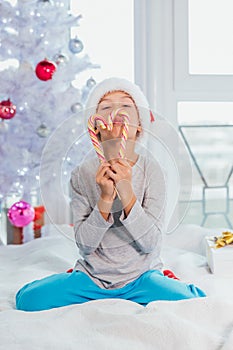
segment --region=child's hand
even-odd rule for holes
[[[132,168],[130,164],[124,159],[119,158],[119,159],[111,161],[111,168],[107,170],[108,175],[114,180],[115,184],[116,184],[122,180],[126,180],[127,182],[131,183],[132,179]]]
[[[133,191],[132,190],[132,168],[128,162],[126,160],[122,159],[118,159],[118,160],[111,161],[111,167],[107,168],[106,173],[109,177],[109,178],[113,180],[119,194],[121,198],[124,202],[128,202],[131,199]]]
[[[101,190],[101,196],[103,200],[110,201],[114,200],[115,196],[116,196],[116,192],[114,188],[114,183],[113,179],[110,178],[108,174],[108,171],[111,166],[111,164],[106,162],[103,162],[99,167],[96,174],[96,183],[100,186]]]

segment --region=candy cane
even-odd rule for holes
[[[105,129],[108,127],[106,122],[101,115],[96,114],[91,116],[90,117],[88,120],[88,131],[93,145],[98,157],[101,162],[103,162],[105,161],[105,157],[102,149],[100,145],[99,141],[97,137],[96,130],[96,124],[98,120],[100,126],[104,129]]]
[[[114,116],[112,116],[112,117],[114,121],[115,116],[118,115],[122,117],[124,125],[123,126],[122,134],[121,138],[121,142],[119,151],[118,156],[119,154],[119,158],[124,158],[125,154],[126,146],[126,142],[128,137],[129,123],[129,117],[127,113],[124,110],[118,109],[114,112]]]
[[[114,111],[108,116],[108,124],[106,121],[101,115],[97,114],[92,115],[88,120],[88,131],[93,145],[99,159],[102,162],[106,161],[102,148],[97,137],[96,130],[96,125],[98,124],[101,128],[106,129],[106,128],[110,131],[111,131],[113,127],[113,123],[114,119],[117,115],[122,117],[124,123],[122,132],[121,141],[119,152],[118,154],[119,158],[124,158],[126,146],[126,142],[128,137],[129,122],[129,118],[128,114],[124,111],[120,109],[118,109]]]

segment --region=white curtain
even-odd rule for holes
[[[156,120],[151,127],[148,147],[153,156],[158,160],[163,168],[166,175],[168,198],[166,223],[168,232],[171,232],[180,222],[184,213],[178,208],[178,199],[181,194],[182,187],[186,186],[186,179],[192,176],[189,160],[186,157],[187,169],[180,169],[179,154],[178,150],[180,145],[177,129],[176,102],[176,98],[174,90],[174,68],[173,15],[173,0],[134,0],[134,14],[135,22],[134,27],[135,39],[135,83],[140,86],[147,98],[152,111],[154,112]],[[186,194],[186,200],[189,195],[190,188]],[[164,122],[164,118],[168,123]]]
[[[162,107],[162,103],[158,103],[163,101],[162,94],[163,68],[164,70],[163,57],[163,24],[164,0],[134,0],[134,28],[135,38],[134,42],[135,52],[135,82],[141,87],[149,102],[151,109],[159,111]],[[158,82],[160,84],[159,89],[157,86]]]

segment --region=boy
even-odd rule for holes
[[[62,273],[50,276],[38,281],[31,282],[25,286],[16,294],[16,305],[18,309],[30,311],[43,310],[66,305],[86,302],[91,300],[109,298],[124,298],[145,305],[154,300],[176,300],[199,297],[204,297],[205,293],[196,286],[165,277],[161,270],[162,264],[160,256],[166,200],[166,188],[163,174],[157,162],[152,160],[150,156],[136,153],[135,148],[136,142],[142,138],[150,124],[151,116],[146,99],[138,86],[124,79],[116,78],[109,78],[97,85],[91,93],[86,105],[86,117],[96,113],[107,119],[108,115],[113,111],[119,108],[125,109],[129,116],[129,130],[124,159],[118,158],[123,122],[119,115],[114,116],[112,131],[97,127],[97,131],[107,161],[100,165],[97,157],[85,161],[73,170],[71,177],[72,199],[71,204],[73,215],[75,238],[82,258],[77,261],[72,273]]]

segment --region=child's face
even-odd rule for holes
[[[129,116],[129,125],[128,140],[136,140],[136,134],[141,131],[141,129],[138,112],[134,102],[131,97],[127,93],[119,91],[115,91],[108,94],[103,97],[100,101],[97,108],[96,112],[102,116],[107,119],[107,118],[112,111],[121,108],[127,112]],[[104,141],[117,138],[120,140],[122,132],[122,126],[123,126],[121,118],[117,117],[113,121],[113,130],[109,131],[105,129],[98,128],[100,135],[101,141]]]

